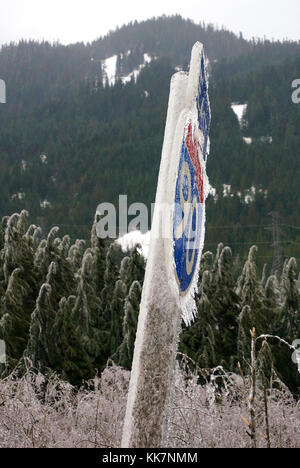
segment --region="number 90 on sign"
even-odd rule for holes
[[[194,166],[192,162],[184,139],[182,146],[176,184],[175,195],[175,203],[173,229],[174,260],[176,272],[176,277],[179,287],[180,293],[183,295],[187,293],[192,283],[198,261],[201,236],[202,219],[203,213],[202,205],[200,201],[200,193],[201,188],[197,186],[197,175]]]

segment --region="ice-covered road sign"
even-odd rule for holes
[[[173,232],[174,254],[176,277],[181,296],[187,294],[192,283],[196,268],[200,243],[203,214],[202,206],[203,202],[203,176],[201,167],[198,160],[197,145],[193,143],[193,134],[191,121],[188,125],[188,130],[183,139],[175,191]]]
[[[176,153],[174,157],[175,164],[178,164],[178,169],[175,190],[173,232],[174,258],[177,281],[181,295],[184,296],[190,292],[191,287],[195,287],[194,280],[197,273],[204,237],[205,210],[204,205],[206,195],[205,190],[207,186],[206,175],[206,161],[209,141],[210,115],[207,80],[205,70],[205,60],[203,52],[198,51],[200,56],[200,74],[198,78],[197,94],[193,96],[189,107],[184,110],[185,119],[181,149],[179,155],[179,164],[176,160]],[[189,306],[183,304],[183,316],[189,322],[192,317],[192,311]]]
[[[6,86],[4,80],[0,79],[0,103],[4,104],[5,102],[6,104]]]
[[[209,186],[206,173],[206,162],[209,149],[209,133],[211,117],[205,66],[205,58],[202,45],[198,43],[193,48],[189,75],[181,73],[174,76],[178,82],[177,89],[173,92],[177,99],[176,110],[171,129],[166,126],[165,141],[172,138],[173,142],[170,149],[167,176],[160,172],[160,178],[166,178],[165,193],[161,195],[161,200],[173,207],[171,218],[170,234],[165,241],[165,260],[168,271],[172,267],[176,282],[182,316],[187,324],[191,322],[195,313],[194,293],[196,289],[201,253],[203,248],[205,229],[205,201]],[[172,273],[169,271],[171,289],[176,290],[172,281]],[[170,104],[172,104],[172,96],[170,96]]]
[[[194,293],[196,289],[201,253],[204,241],[205,213],[205,201],[209,186],[206,174],[206,163],[209,145],[210,110],[205,65],[205,58],[202,44],[198,43],[193,46],[189,73],[179,72],[172,76],[167,117],[151,235],[151,239],[141,302],[127,406],[122,441],[122,447],[163,447],[167,424],[167,411],[173,379],[181,317],[189,324],[195,314]]]

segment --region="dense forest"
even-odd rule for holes
[[[286,257],[300,258],[299,184],[300,175],[298,162],[300,106],[291,102],[292,82],[300,74],[300,44],[295,42],[278,42],[263,40],[248,41],[225,30],[173,16],[128,24],[89,44],[78,43],[69,46],[28,41],[3,46],[0,51],[0,74],[7,84],[7,104],[0,106],[0,216],[6,216],[25,209],[30,213],[31,221],[41,226],[44,237],[54,224],[74,240],[78,237],[87,240],[97,205],[102,202],[112,202],[118,207],[118,194],[128,194],[128,204],[137,201],[149,205],[154,201],[168,99],[170,77],[177,69],[187,69],[192,45],[198,40],[203,42],[209,60],[210,96],[212,110],[211,151],[207,169],[213,191],[207,202],[207,225],[206,248],[214,251],[221,240],[231,246],[235,255],[239,254],[241,262],[245,262],[250,245],[259,245],[258,264],[261,271],[266,262],[270,273],[274,271],[274,255],[278,256],[281,270]],[[103,66],[105,59],[116,56],[115,80],[110,82]],[[232,103],[248,104],[241,126],[231,107]],[[279,238],[275,250],[271,212],[279,213]]]
[[[3,376],[14,369],[21,373],[29,361],[32,368],[45,374],[52,370],[74,385],[80,385],[97,373],[101,374],[110,361],[130,371],[133,354],[145,266],[145,261],[137,246],[125,254],[117,243],[105,243],[96,236],[96,217],[92,228],[90,241],[86,243],[82,240],[71,241],[69,236],[59,237],[59,228],[53,227],[44,240],[39,227],[28,224],[28,213],[24,211],[2,219],[0,235],[0,338],[6,342],[7,362],[2,367]],[[241,268],[234,259],[230,248],[219,244],[216,254],[206,251],[202,257],[199,278],[199,289],[196,299],[198,314],[193,325],[182,330],[179,347],[179,351],[192,359],[196,367],[207,370],[221,365],[228,372],[248,374],[251,344],[250,329],[255,328],[257,336],[266,334],[278,336],[291,345],[300,334],[300,288],[297,265],[294,258],[286,260],[281,277],[257,274],[256,260],[257,246],[251,246],[247,260]],[[292,357],[292,350],[276,338],[264,342],[261,354],[265,377],[274,372],[297,397],[300,386],[300,375]]]

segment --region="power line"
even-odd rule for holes
[[[208,225],[207,224],[206,229],[232,229],[263,228],[272,228],[272,225],[232,225],[222,226],[220,225],[216,226],[212,225]],[[56,227],[54,226],[63,227],[73,227],[86,228],[90,228],[93,226],[90,224],[86,225],[82,224],[64,224],[56,223],[49,226],[52,227]],[[300,230],[300,226],[297,226],[280,223],[279,226],[288,227],[294,229]]]

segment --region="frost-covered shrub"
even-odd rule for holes
[[[249,378],[225,372],[219,367],[206,373],[202,372],[207,381],[205,385],[198,385],[199,374],[189,372],[183,373],[177,370],[172,406],[169,417],[167,446],[174,448],[250,448],[250,439],[248,427],[249,412],[248,405],[249,388],[251,383]],[[271,448],[285,448],[300,447],[300,404],[295,401],[287,388],[280,381],[276,381],[268,392],[267,399],[268,415],[269,419],[268,424],[270,435]],[[263,397],[263,393],[258,390],[257,401],[257,448],[267,448],[265,412]]]
[[[34,374],[29,371],[20,379],[11,376],[0,381],[0,448],[33,448],[80,448],[119,447],[121,438],[122,424],[125,415],[126,401],[130,373],[113,365],[105,370],[100,379],[96,378],[89,383],[89,388],[77,391],[69,384],[60,380],[54,375],[47,378],[40,374]]]
[[[13,375],[0,381],[0,448],[8,447],[91,448],[120,447],[122,427],[125,413],[130,373],[119,367],[112,365],[103,372],[101,378],[96,377],[85,389],[76,390],[69,384],[58,379],[54,374],[47,378],[40,374],[34,374],[29,371],[20,379]],[[165,447],[188,448],[217,448],[222,447],[245,448],[250,446],[250,438],[247,434],[248,402],[249,380],[233,374],[227,374],[220,368],[210,371],[203,371],[203,375],[207,378],[207,383],[199,386],[197,374],[186,369],[182,370],[177,368],[175,384],[171,406],[169,410],[168,437],[164,444]],[[274,385],[268,396],[268,406],[271,447],[300,447],[300,429],[299,406],[284,385]],[[258,447],[266,447],[264,411],[259,402],[258,409]]]

